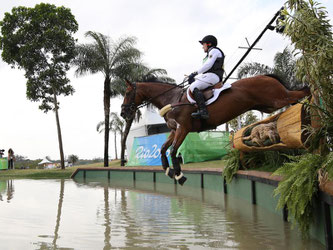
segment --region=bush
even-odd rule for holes
[[[291,221],[293,225],[298,224],[300,230],[303,236],[308,236],[309,228],[313,215],[313,198],[318,190],[318,171],[321,167],[324,159],[319,155],[307,153],[307,154],[300,156],[290,156],[293,162],[286,163],[280,168],[274,172],[274,175],[278,175],[283,176],[283,180],[279,183],[278,187],[274,191],[274,195],[276,196],[280,195],[278,202],[277,209],[281,209],[286,205],[288,209],[288,221]]]

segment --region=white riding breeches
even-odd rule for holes
[[[208,72],[210,73],[200,74],[195,77],[195,81],[189,87],[191,91],[192,93],[194,89],[197,88],[200,90],[206,89],[207,88],[216,84],[220,81],[218,76],[216,74],[212,73]]]

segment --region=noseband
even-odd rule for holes
[[[134,91],[134,93],[131,97],[131,99],[129,103],[127,104],[122,104],[121,107],[124,111],[124,112],[128,113],[131,112],[135,112],[137,107],[136,106],[135,102],[136,90],[136,83],[132,83],[132,87]]]

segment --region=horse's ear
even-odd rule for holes
[[[128,87],[131,87],[132,85],[132,83],[127,79],[125,79],[125,82]]]

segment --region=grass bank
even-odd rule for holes
[[[76,169],[82,167],[88,168],[92,168],[103,167],[103,162],[99,163],[89,164],[84,165],[80,165],[72,167],[69,167],[64,170],[58,169],[26,169],[4,170],[0,170],[0,179],[2,178],[23,179],[27,178],[32,179],[50,179],[69,178]],[[217,160],[215,161],[210,161],[206,162],[194,163],[182,164],[182,168],[185,169],[189,168],[193,169],[193,168],[197,169],[210,168],[224,168],[225,164],[224,160]],[[110,168],[116,167],[120,167],[120,160],[115,160],[110,162],[109,167]],[[155,166],[156,169],[161,169],[161,166]],[[124,167],[129,169],[130,167]],[[145,169],[145,166],[141,167]]]

